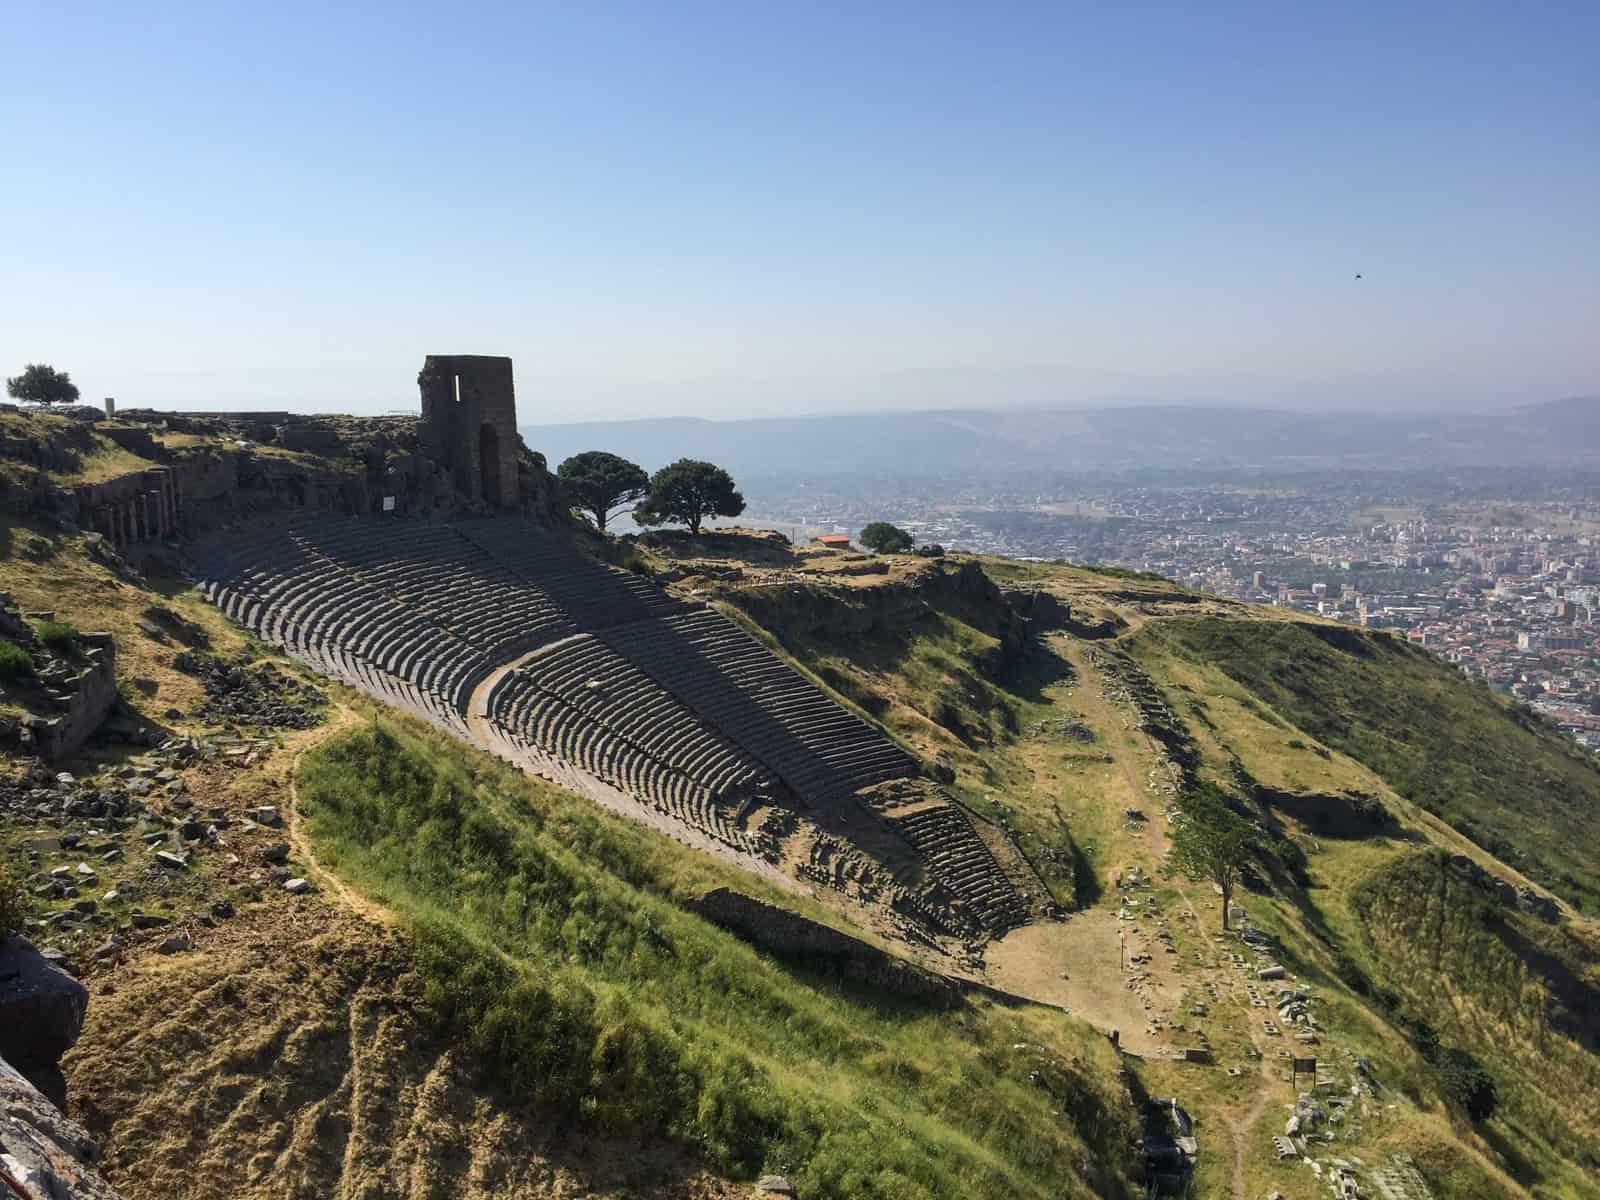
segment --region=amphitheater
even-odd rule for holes
[[[886,932],[941,949],[977,947],[1034,918],[1041,906],[1029,869],[1002,830],[972,814],[922,773],[920,763],[877,728],[844,708],[733,620],[712,607],[598,560],[575,532],[534,519],[507,503],[504,481],[516,466],[489,460],[503,448],[472,426],[509,404],[509,360],[504,398],[475,396],[447,379],[457,359],[430,359],[422,377],[425,436],[438,447],[463,446],[452,480],[466,502],[450,515],[319,512],[241,522],[190,545],[191,570],[204,592],[227,616],[311,667],[690,845],[723,855],[787,888],[821,887],[879,917]],[[444,399],[430,408],[429,384],[444,374]]]

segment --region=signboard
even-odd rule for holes
[[[1305,1073],[1315,1075],[1316,1071],[1317,1061],[1315,1058],[1294,1058],[1292,1063],[1294,1074]]]

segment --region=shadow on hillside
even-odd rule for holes
[[[1044,694],[1046,689],[1063,683],[1069,684],[1075,681],[1076,672],[1071,663],[1058,653],[1042,638],[1033,637],[1026,643],[1022,653],[995,676],[993,683],[1019,698],[1032,703],[1047,703],[1049,698]]]
[[[1473,1126],[1504,1165],[1507,1172],[1519,1183],[1531,1190],[1544,1180],[1544,1176],[1532,1160],[1523,1153],[1520,1147],[1537,1143],[1540,1139],[1523,1127],[1521,1123],[1502,1116],[1496,1124],[1482,1123]],[[1503,1126],[1504,1131],[1495,1125]]]
[[[1512,923],[1501,921],[1497,930],[1510,951],[1520,958],[1548,987],[1550,996],[1545,1008],[1545,1017],[1552,1032],[1571,1038],[1589,1051],[1600,1051],[1600,989],[1576,974],[1568,964],[1535,943]]]

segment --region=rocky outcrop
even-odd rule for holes
[[[100,1156],[99,1144],[79,1125],[65,1116],[8,1063],[0,1057],[0,1194],[11,1200],[119,1200],[119,1194],[102,1179],[94,1166]]]
[[[64,1084],[57,1068],[60,1059],[77,1041],[87,1009],[88,994],[84,986],[37,951],[29,941],[15,935],[0,942],[0,1055],[60,1103],[64,1101]]]
[[[1527,886],[1518,887],[1486,870],[1466,855],[1456,854],[1448,859],[1450,868],[1454,873],[1480,890],[1494,897],[1503,907],[1532,915],[1549,922],[1560,921],[1560,907],[1551,896],[1536,892]]]
[[[1036,633],[1051,630],[1067,629],[1072,619],[1072,612],[1068,602],[1049,591],[1037,588],[1024,588],[1011,587],[1002,590],[1006,600],[1016,612],[1029,621],[1031,629]]]

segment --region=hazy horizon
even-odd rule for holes
[[[1349,5],[1321,12],[1259,3],[1135,11],[1022,3],[1000,11],[903,5],[761,9],[717,3],[532,6],[486,3],[427,19],[376,5],[314,6],[26,6],[12,18],[29,43],[0,81],[0,121],[15,179],[0,195],[9,285],[0,291],[0,375],[39,360],[70,372],[88,401],[189,409],[414,410],[414,375],[427,353],[498,353],[515,358],[523,422],[1166,403],[1360,411],[1486,410],[1600,391],[1600,221],[1599,105],[1588,48],[1600,43],[1600,9]]]
[[[1497,412],[1569,398],[1600,395],[1600,388],[1561,388],[1558,381],[1527,394],[1503,394],[1466,385],[1424,387],[1411,380],[1387,384],[1371,380],[1314,384],[1305,381],[1239,378],[1177,382],[1113,372],[1041,367],[983,370],[964,368],[911,369],[851,379],[706,379],[645,383],[600,379],[552,379],[517,368],[518,424],[547,425],[654,420],[748,420],[923,411],[1063,412],[1117,408],[1215,408],[1310,413],[1334,410],[1355,415],[1441,415]],[[182,411],[275,411],[367,415],[418,411],[415,372],[421,361],[392,370],[246,369],[237,371],[129,373],[133,385],[112,393],[120,409],[149,408]],[[84,403],[98,404],[103,397],[74,372]]]

